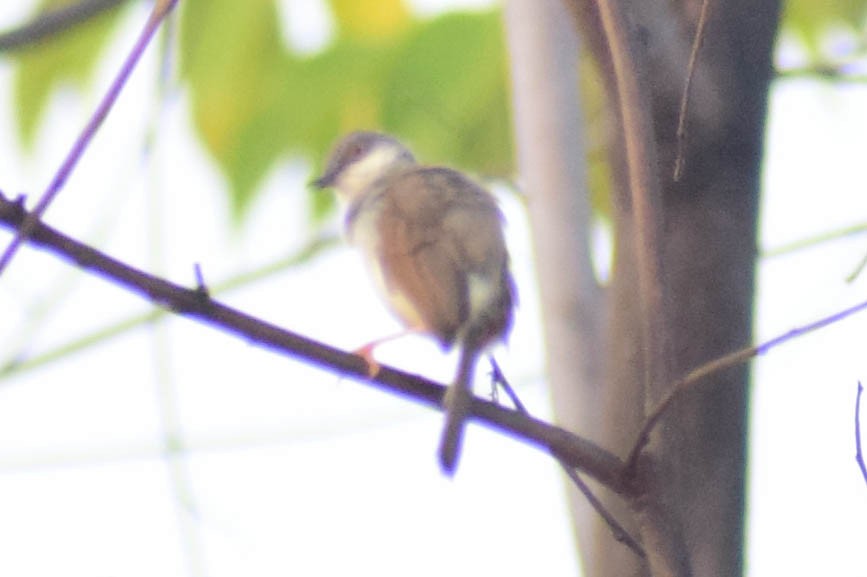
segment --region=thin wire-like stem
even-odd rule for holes
[[[160,0],[156,2],[145,26],[114,80],[93,114],[74,144],[35,207],[28,215],[27,219],[17,230],[15,235],[0,258],[0,276],[7,267],[23,241],[27,239],[54,199],[60,192],[101,125],[109,113],[148,44],[164,18],[176,4],[177,0]]]
[[[144,324],[159,322],[169,316],[170,312],[163,309],[154,309],[147,312],[129,316],[86,333],[72,341],[60,345],[32,357],[25,357],[26,343],[20,344],[18,352],[10,352],[7,356],[9,360],[4,364],[0,364],[0,381],[24,371],[38,368],[47,364],[98,345],[127,332],[139,328]],[[329,234],[315,237],[299,250],[258,269],[241,273],[225,281],[208,286],[209,293],[220,294],[241,288],[284,271],[288,268],[306,262],[315,255],[337,245],[338,237]]]
[[[865,254],[858,263],[851,273],[845,279],[847,283],[853,283],[861,274],[867,265],[867,254]]]
[[[836,85],[847,84],[862,84],[867,83],[867,74],[860,73],[856,67],[849,66],[853,63],[847,61],[840,63],[821,63],[793,68],[775,70],[775,78],[779,80],[798,80],[803,78],[832,83]],[[864,54],[860,53],[853,59],[863,59]]]
[[[862,476],[867,484],[867,465],[865,465],[862,448],[860,421],[860,410],[863,391],[863,385],[859,380],[857,390],[855,408],[855,425],[856,461],[859,466]]]
[[[603,503],[599,500],[575,469],[558,459],[558,464],[585,498],[591,506],[609,527],[615,540],[625,545],[641,558],[646,558],[646,554],[638,542],[614,517],[605,507]],[[517,410],[522,414],[529,415],[528,411],[510,384],[493,356],[488,355],[491,366],[494,383],[501,387]]]
[[[708,8],[711,0],[703,0],[690,55],[685,82],[681,97],[676,136],[676,152],[675,165],[673,177],[675,181],[679,181],[682,176],[685,164],[685,146],[687,134],[687,120],[691,88],[699,53],[704,37],[704,32],[707,20]]]
[[[766,258],[773,258],[810,248],[829,242],[867,233],[867,223],[860,223],[855,225],[836,230],[832,230],[794,241],[786,244],[761,251],[761,257]]]

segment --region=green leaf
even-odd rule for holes
[[[283,121],[293,150],[313,160],[314,173],[320,172],[328,150],[341,134],[357,128],[373,128],[381,126],[381,109],[386,75],[394,67],[394,46],[351,40],[341,40],[325,52],[299,63],[287,76],[291,81],[292,88],[287,91]],[[334,205],[332,195],[310,190],[310,204],[314,221],[331,213]]]
[[[291,125],[303,140],[296,143],[299,150],[306,144],[313,147],[317,173],[329,148],[339,136],[355,129],[377,129],[392,133],[406,141],[424,162],[451,164],[489,175],[511,174],[513,167],[505,55],[499,14],[492,12],[480,14],[452,14],[430,21],[419,22],[404,35],[386,44],[377,39],[352,37],[339,39],[328,51],[304,63],[299,90],[292,95],[293,110],[303,111],[302,118],[292,118]],[[331,196],[313,192],[311,204],[316,218],[332,208]]]
[[[372,31],[367,34],[341,23],[341,34],[327,50],[306,58],[291,53],[282,43],[273,0],[185,0],[181,29],[182,71],[190,90],[194,123],[206,147],[228,179],[235,215],[242,216],[261,180],[278,159],[292,152],[313,160],[318,171],[328,149],[341,134],[360,128],[384,129],[406,139],[423,159],[462,165],[484,173],[503,174],[511,170],[512,161],[505,60],[500,19],[496,13],[448,16],[425,22],[388,19],[376,9],[370,14]],[[332,210],[332,195],[309,192],[312,215],[316,219]],[[339,20],[347,22],[360,5],[332,0]]]
[[[287,141],[284,124],[280,120],[285,114],[285,97],[288,83],[293,79],[285,74],[291,58],[282,45],[273,0],[188,0],[183,3],[181,34],[182,73],[190,88],[194,123],[205,145],[227,177],[235,216],[241,216],[266,172],[286,149]]]
[[[446,15],[416,28],[414,33],[404,42],[395,58],[396,65],[390,74],[384,91],[383,118],[386,128],[406,138],[423,158],[463,166],[478,172],[502,176],[512,174],[513,163],[506,60],[500,14],[492,11],[485,13],[455,13]]]
[[[14,77],[14,97],[17,114],[19,136],[25,147],[30,147],[49,98],[53,91],[67,83],[81,89],[90,81],[94,69],[113,29],[119,20],[120,10],[115,8],[72,29],[16,52],[17,66]],[[41,3],[43,10],[69,4],[70,0],[53,0]]]

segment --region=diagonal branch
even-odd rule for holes
[[[668,392],[649,414],[639,433],[627,460],[627,470],[631,470],[635,465],[643,449],[649,441],[650,434],[678,398],[688,390],[708,382],[710,377],[728,369],[744,364],[754,357],[764,354],[775,348],[792,340],[839,322],[855,314],[867,310],[867,301],[863,301],[807,324],[790,330],[763,343],[746,347],[712,360],[692,370],[668,387]]]
[[[37,43],[46,38],[63,32],[78,25],[86,22],[128,1],[126,0],[82,0],[74,4],[61,6],[47,11],[39,15],[29,22],[19,27],[0,34],[0,52],[20,49]]]
[[[339,350],[258,319],[211,299],[205,290],[185,288],[139,270],[90,247],[36,220],[27,242],[45,249],[53,254],[179,315],[200,321],[217,329],[287,356],[291,356],[439,410],[446,387],[427,379],[384,366],[374,378],[369,378],[367,362],[359,356]],[[474,397],[471,407],[471,416],[484,425],[548,452],[570,466],[580,469],[616,493],[624,495],[631,489],[622,481],[623,461],[611,453],[589,441],[558,427]],[[25,210],[22,199],[10,202],[0,194],[0,224],[17,231],[32,214]]]
[[[0,257],[0,276],[11,261],[21,243],[27,239],[38,221],[61,190],[116,101],[144,51],[163,20],[176,4],[178,0],[157,0],[148,19],[140,35],[111,85],[53,177],[49,185],[39,200],[33,212],[16,232],[14,237]]]

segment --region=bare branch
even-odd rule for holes
[[[248,341],[393,393],[439,410],[446,386],[384,365],[373,379],[368,376],[368,364],[362,357],[336,349],[251,316],[213,300],[199,290],[187,289],[132,267],[63,234],[36,219],[29,242],[45,249],[51,253],[179,315],[197,320]],[[471,407],[472,416],[483,424],[548,452],[571,467],[579,468],[616,493],[624,494],[630,489],[622,482],[623,460],[589,441],[558,427],[474,397]],[[0,195],[0,222],[12,229],[19,229],[33,215],[25,210],[22,201],[11,202]]]
[[[126,2],[128,0],[83,0],[75,4],[65,5],[42,13],[26,24],[15,29],[0,34],[0,52],[20,49],[39,42],[44,39],[63,32],[88,21]]]
[[[64,185],[102,123],[110,111],[152,37],[165,17],[175,5],[178,0],[157,0],[145,26],[113,82],[92,116],[75,142],[34,209],[32,214],[20,227],[0,258],[0,276],[8,265],[21,243],[31,234],[32,230]]]
[[[697,367],[669,387],[669,391],[649,415],[645,422],[627,459],[627,469],[632,470],[649,439],[650,434],[673,403],[673,401],[687,391],[707,381],[708,377],[730,368],[741,365],[749,360],[789,341],[843,320],[857,313],[867,310],[867,300],[782,334],[763,343],[738,350]]]

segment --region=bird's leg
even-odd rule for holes
[[[525,407],[506,378],[492,354],[487,356],[491,365],[491,374],[494,390],[497,390],[498,386],[502,388],[511,401],[515,408],[519,411],[523,413],[527,412]]]
[[[499,390],[500,384],[505,382],[505,378],[502,373],[492,353],[487,355],[490,365],[490,397],[492,402],[499,404]]]
[[[365,361],[367,365],[367,373],[369,378],[374,378],[381,371],[381,366],[374,357],[374,350],[381,345],[412,334],[420,334],[421,331],[417,329],[407,329],[396,333],[379,338],[364,345],[354,350],[353,354],[362,357]]]

